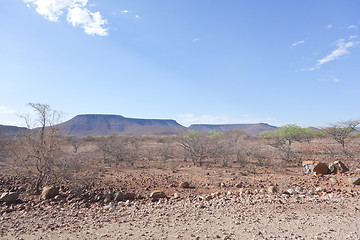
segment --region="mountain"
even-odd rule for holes
[[[270,131],[275,130],[278,128],[265,123],[258,123],[256,124],[194,124],[192,125],[187,129],[202,132],[209,132],[213,130],[220,131],[218,132],[236,129],[243,130],[246,134],[254,136],[264,131]]]
[[[79,137],[88,136],[106,136],[113,133],[132,136],[151,135],[165,135],[178,134],[186,132],[186,128],[179,124],[174,120],[145,119],[127,118],[120,115],[85,114],[83,115],[78,115],[71,119],[59,125],[62,134],[67,135],[71,135]]]
[[[270,131],[278,128],[264,123],[252,124],[224,124],[220,125],[214,124],[194,124],[187,128],[181,125],[174,120],[166,119],[147,119],[127,118],[120,115],[90,114],[84,114],[82,115],[78,115],[71,119],[58,125],[61,135],[71,135],[79,137],[90,136],[106,136],[114,133],[131,136],[152,135],[163,135],[182,134],[189,130],[195,130],[201,132],[209,132],[213,130],[222,131],[237,129],[242,130],[249,135],[256,135],[264,131]],[[13,137],[18,135],[19,130],[26,129],[20,127],[0,125],[0,136],[7,137]]]
[[[4,137],[11,138],[17,136],[19,136],[21,130],[25,130],[26,128],[19,127],[13,126],[4,125],[0,125],[0,137]]]

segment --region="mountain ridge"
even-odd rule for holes
[[[188,127],[183,126],[173,119],[154,119],[132,118],[128,118],[121,115],[109,114],[80,114],[68,120],[57,125],[59,127],[61,135],[72,135],[77,137],[94,136],[106,136],[112,134],[119,134],[131,136],[152,135],[172,135],[183,134],[190,130],[195,130],[201,132],[209,132],[213,130],[222,131],[237,129],[242,130],[249,135],[256,135],[264,131],[270,131],[278,128],[265,123],[243,124],[193,124]],[[0,125],[0,136],[11,137],[18,135],[18,131],[24,128],[13,126]]]

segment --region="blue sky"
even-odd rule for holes
[[[3,0],[0,10],[0,87],[0,124],[23,125],[18,115],[28,111],[26,104],[30,102],[51,104],[52,108],[64,112],[63,120],[67,120],[78,114],[89,113],[119,114],[128,117],[174,119],[187,126],[193,123],[251,123],[264,122],[279,126],[290,123],[306,126],[323,126],[334,122],[360,118],[358,107],[360,102],[360,2],[356,0],[276,0],[256,0],[252,1],[224,0],[48,0]]]

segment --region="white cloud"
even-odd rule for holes
[[[357,35],[351,35],[350,37],[349,35],[349,40],[350,40],[354,39],[358,37]]]
[[[197,42],[201,40],[199,38],[195,38],[191,41],[193,42]]]
[[[142,16],[137,15],[135,15],[135,18],[139,20],[143,19],[140,17]]]
[[[130,12],[129,10],[123,10],[122,9],[121,14],[126,14]]]
[[[100,12],[91,12],[86,6],[89,0],[24,0],[28,7],[31,3],[36,9],[36,11],[50,21],[57,22],[61,16],[67,11],[67,21],[74,26],[78,26],[84,29],[85,33],[91,35],[108,36],[108,28],[106,28],[107,20],[103,19]]]
[[[85,8],[82,8],[78,6],[76,6],[71,8],[68,11],[67,19],[68,23],[71,23],[74,27],[78,26],[82,27],[87,34],[92,35],[106,36],[108,35],[107,28],[104,28],[104,25],[107,24],[107,21],[103,19],[99,11],[94,13]]]
[[[330,54],[319,60],[318,61],[317,66],[319,67],[323,64],[337,59],[342,56],[350,54],[349,50],[348,49],[357,45],[359,43],[351,41],[347,42],[346,43],[344,39],[341,39],[336,42],[337,48],[330,53]]]
[[[294,47],[301,44],[305,43],[305,41],[303,40],[299,41],[298,41],[292,44],[291,47]]]
[[[358,29],[358,26],[354,25],[350,25],[349,27],[348,25],[348,29]]]
[[[332,24],[328,24],[327,27],[329,29],[333,27],[333,25]]]
[[[3,106],[0,106],[0,114],[11,114],[16,113],[16,111],[7,107]]]
[[[332,75],[328,76],[326,76],[319,79],[318,80],[318,81],[325,82],[330,82],[339,83],[340,81],[338,78]]]
[[[180,123],[186,126],[188,126],[192,124],[231,124],[252,123],[267,123],[272,124],[276,122],[276,118],[264,118],[251,114],[247,114],[243,115],[241,119],[235,119],[231,117],[224,115],[196,115],[192,114],[188,113],[190,114],[184,114],[179,116],[178,118]]]

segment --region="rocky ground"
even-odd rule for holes
[[[317,177],[299,172],[275,173],[255,173],[247,174],[221,169],[185,169],[177,171],[130,171],[110,174],[120,185],[113,184],[111,189],[101,187],[90,189],[82,189],[79,193],[61,186],[59,194],[55,198],[45,199],[28,195],[22,187],[22,180],[1,175],[0,191],[20,191],[19,199],[14,203],[0,203],[0,239],[7,239],[360,239],[360,230],[358,226],[360,218],[360,186],[350,184],[348,178],[358,173],[351,173],[344,175],[328,175]],[[160,190],[167,196],[154,199],[151,194],[155,190]],[[183,188],[179,186],[187,179],[190,186]],[[121,197],[115,200],[115,193],[121,192]]]

